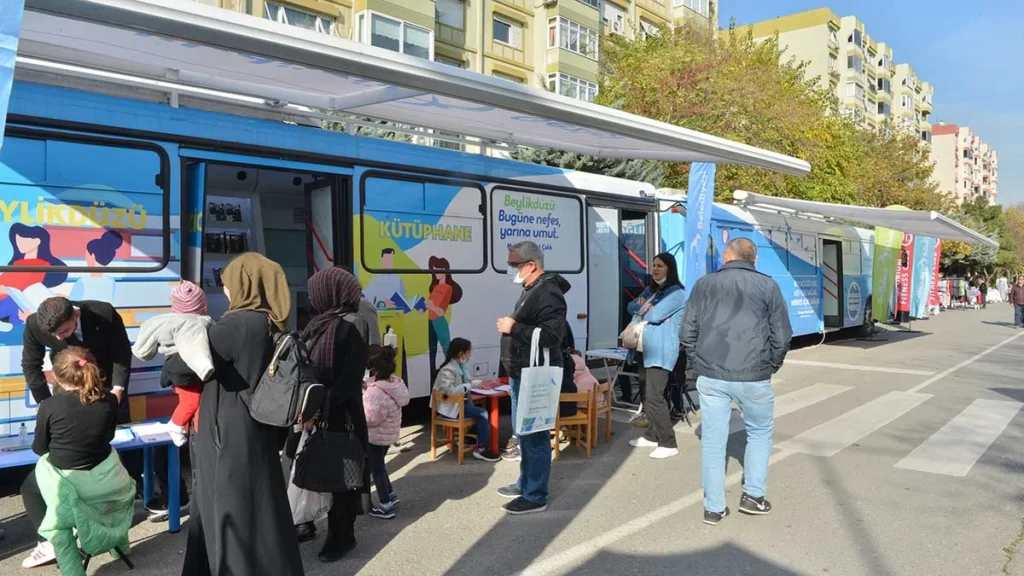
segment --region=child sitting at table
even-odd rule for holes
[[[436,377],[433,388],[446,394],[464,396],[465,417],[476,419],[476,424],[471,432],[477,435],[477,447],[471,455],[477,459],[490,462],[500,461],[500,456],[490,450],[490,435],[489,416],[486,409],[473,403],[469,395],[473,386],[469,366],[472,349],[471,342],[463,338],[454,338],[449,345],[444,362]],[[437,407],[437,412],[442,416],[449,419],[459,419],[459,404],[454,402],[440,402]]]
[[[72,522],[81,534],[89,534],[128,553],[128,534],[134,511],[135,485],[109,443],[114,439],[119,402],[112,393],[103,389],[100,371],[93,356],[82,347],[69,347],[59,353],[53,361],[54,388],[52,397],[42,402],[38,409],[32,450],[42,457],[22,485],[21,493],[26,513],[34,531],[43,537],[29,556],[21,563],[24,568],[38,567],[56,560],[63,574],[82,572],[82,561],[71,527]],[[80,514],[71,508],[79,507],[84,511]],[[89,511],[100,511],[98,517]]]
[[[580,352],[575,349],[571,349],[570,354],[574,362],[574,382],[578,392],[586,392],[596,388],[599,382],[587,366]],[[596,402],[601,405],[604,401],[604,398],[596,398]],[[585,407],[585,403],[580,402],[580,407]]]

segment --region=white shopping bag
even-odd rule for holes
[[[288,480],[287,493],[293,518],[293,524],[297,525],[309,522],[313,522],[327,515],[332,505],[333,497],[331,493],[321,493],[305,490],[298,487],[293,483],[294,473],[293,465]],[[296,459],[303,449],[308,437],[308,432],[303,430],[296,452]]]
[[[522,369],[518,391],[514,429],[515,434],[522,435],[550,430],[554,428],[559,402],[563,371],[562,367],[550,366],[550,349],[544,349],[542,353],[539,346],[540,329],[536,328],[531,336],[530,366]],[[543,353],[543,364],[539,363]]]

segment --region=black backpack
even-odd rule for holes
[[[275,349],[271,360],[256,386],[249,400],[249,411],[252,418],[262,424],[284,428],[290,427],[301,421],[307,421],[321,409],[326,393],[326,388],[318,381],[305,344],[297,332],[276,333],[274,339]]]

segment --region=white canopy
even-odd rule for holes
[[[998,247],[997,242],[950,219],[935,211],[900,210],[836,204],[774,197],[743,191],[736,191],[733,198],[746,208],[763,209],[792,213],[799,215],[837,220],[855,224],[884,227],[911,234],[949,240],[955,240]]]
[[[263,99],[270,107],[301,106],[323,111],[346,112],[519,145],[560,149],[604,157],[751,165],[796,175],[806,174],[811,167],[803,160],[426,60],[186,0],[27,0],[19,47],[19,58],[51,62]]]

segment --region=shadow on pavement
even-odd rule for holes
[[[798,573],[756,555],[734,544],[724,544],[717,547],[694,553],[651,556],[602,551],[589,561],[572,572],[579,574],[683,574],[773,576],[797,576]]]

